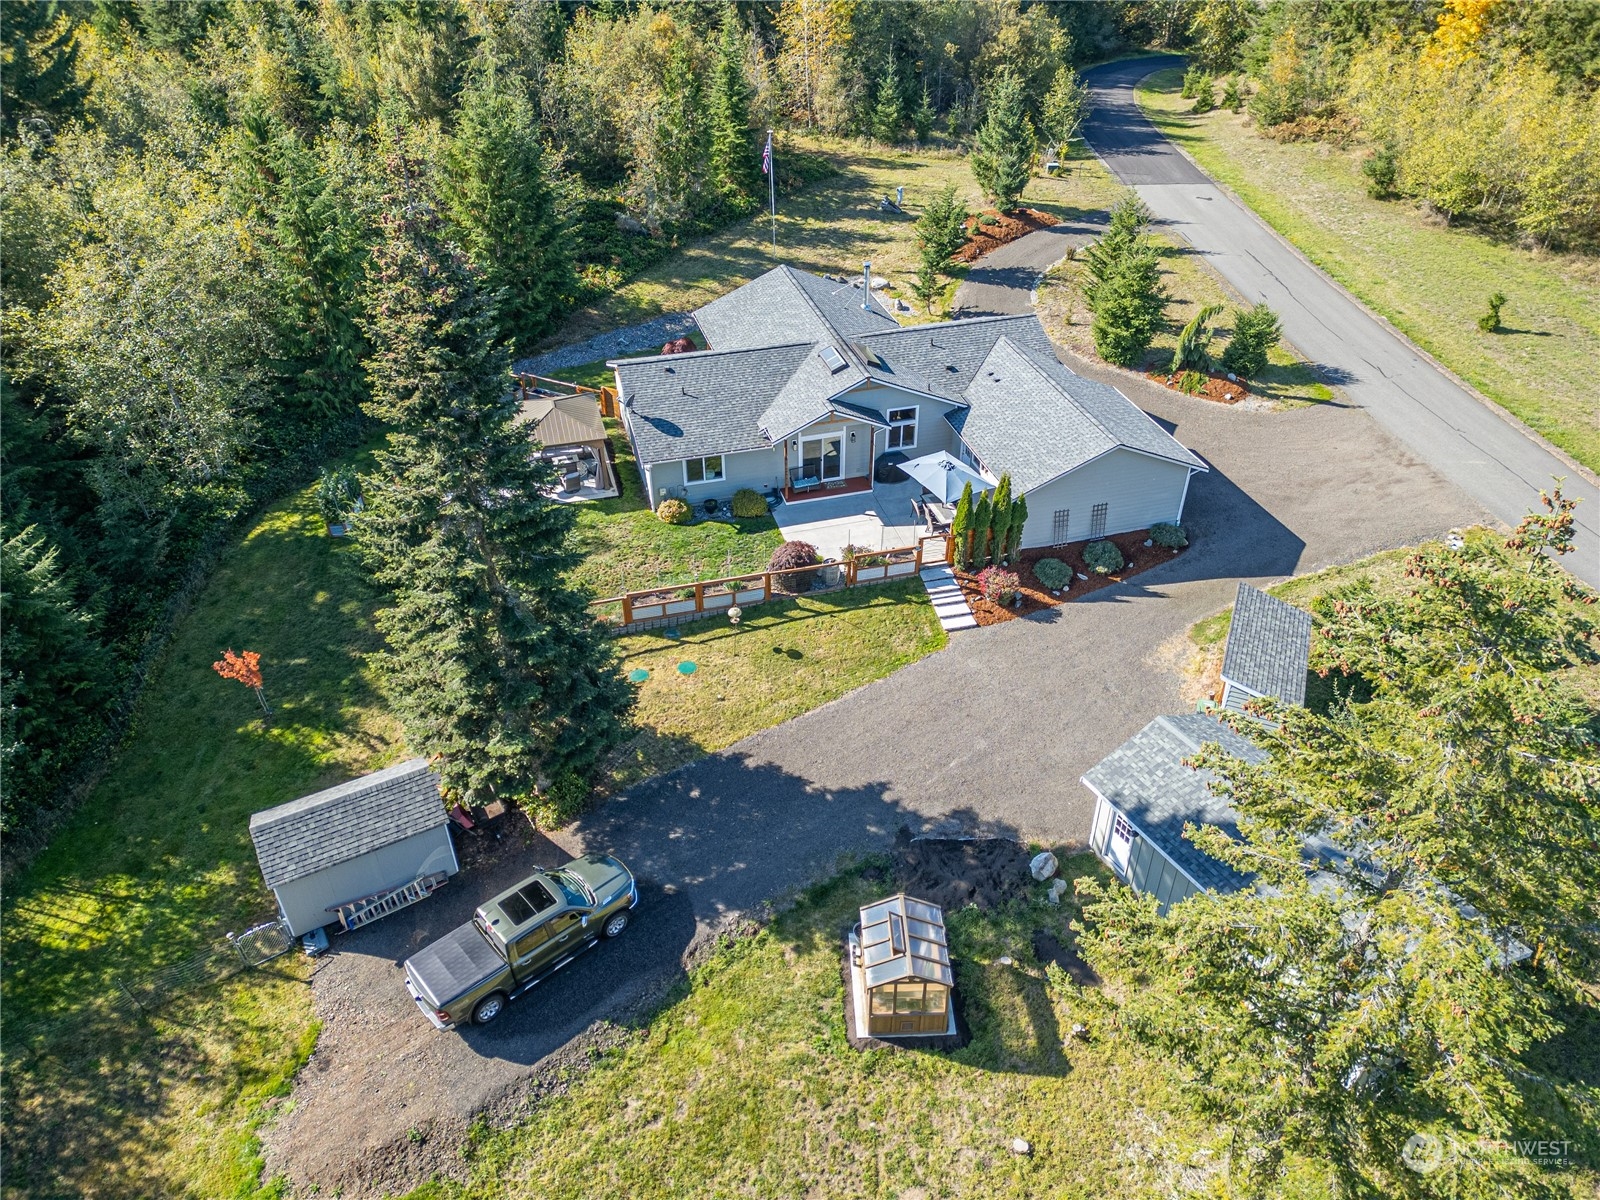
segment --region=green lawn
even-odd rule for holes
[[[1177,93],[1182,73],[1169,71],[1156,74],[1136,93],[1156,125],[1320,267],[1442,363],[1590,469],[1600,471],[1600,390],[1593,365],[1600,360],[1600,260],[1538,252],[1430,221],[1413,202],[1369,199],[1359,168],[1366,148],[1341,149],[1320,143],[1281,144],[1256,135],[1244,118],[1222,109],[1194,117]],[[1509,297],[1500,334],[1482,334],[1475,325],[1489,294],[1498,291]]]
[[[643,730],[615,754],[608,766],[611,786],[619,790],[638,780],[672,768],[821,705],[945,646],[946,640],[923,585],[916,580],[779,600],[746,608],[737,628],[721,616],[681,626],[676,639],[654,631],[619,639],[624,670],[645,669],[650,677],[639,686],[637,719]],[[698,669],[686,676],[677,667],[691,661]]]
[[[285,1090],[316,1036],[299,955],[181,999],[147,1022],[97,1018],[94,1001],[157,966],[179,960],[224,934],[273,915],[273,901],[261,884],[247,830],[248,814],[390,762],[400,754],[399,732],[375,696],[363,657],[379,643],[370,621],[375,598],[348,544],[326,538],[309,489],[267,513],[221,565],[150,680],[130,740],[99,786],[36,862],[7,888],[4,922],[7,1126],[6,1196],[189,1194],[210,1197],[250,1195],[259,1169],[252,1133],[268,1098]],[[225,647],[259,651],[273,718],[264,722],[251,692],[210,669]],[[45,1022],[37,1037],[25,1037],[25,1022]]]
[[[802,149],[827,156],[839,169],[838,173],[780,200],[777,227],[778,252],[772,250],[770,220],[764,212],[686,245],[678,255],[645,270],[603,300],[576,313],[549,344],[564,345],[601,332],[667,313],[693,310],[783,262],[808,272],[858,274],[865,259],[873,263],[873,272],[895,285],[890,293],[911,303],[909,284],[917,259],[912,233],[915,216],[937,189],[953,183],[973,211],[984,205],[965,156],[948,149],[894,149],[848,140],[796,137]],[[1082,168],[1086,159],[1081,149],[1069,175],[1031,180],[1022,202],[1065,218],[1104,207],[1115,190],[1106,188],[1104,171]],[[880,213],[877,202],[884,195],[894,197],[896,186],[904,186],[907,216]]]
[[[641,1033],[504,1133],[481,1129],[467,1147],[468,1183],[432,1183],[412,1193],[411,1200],[528,1196],[581,1198],[601,1192],[642,1200],[694,1196],[927,1198],[937,1196],[1105,1198],[1176,1194],[1176,1180],[1199,1188],[1214,1180],[1222,1134],[1192,1115],[1176,1094],[1177,1066],[1147,1054],[1118,1032],[1104,998],[1057,975],[1053,984],[1033,956],[1031,934],[1040,927],[1062,937],[1072,909],[1034,901],[993,913],[969,908],[948,914],[952,955],[974,1038],[954,1052],[856,1051],[845,1041],[840,963],[843,934],[860,905],[894,886],[854,870],[812,890],[763,932],[727,944]],[[1066,861],[1065,876],[1103,873],[1091,856]],[[1078,1021],[1092,1030],[1088,1042],[1064,1040]],[[1032,1143],[1031,1157],[1011,1153],[1015,1136]]]

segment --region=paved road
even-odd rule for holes
[[[1111,64],[1086,72],[1094,107],[1083,134],[1111,171],[1139,193],[1157,217],[1185,238],[1243,297],[1266,302],[1280,314],[1287,339],[1401,442],[1503,522],[1514,526],[1555,476],[1566,476],[1565,493],[1579,498],[1577,550],[1565,564],[1586,582],[1600,586],[1600,487],[1524,427],[1495,411],[1443,372],[1385,322],[1372,315],[1278,237],[1250,211],[1217,186],[1148,122],[1134,101],[1133,86],[1151,72],[1183,62],[1172,56]]]

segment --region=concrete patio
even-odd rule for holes
[[[914,545],[922,532],[911,509],[911,501],[921,494],[921,486],[912,480],[891,484],[875,484],[869,492],[780,504],[773,514],[785,540],[810,542],[824,559],[841,557],[842,548],[849,544],[875,550]]]

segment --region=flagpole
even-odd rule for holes
[[[775,180],[776,174],[772,151],[772,144],[773,132],[770,128],[767,132],[766,161],[769,178],[769,195],[772,229],[772,248],[776,256],[776,209]]]

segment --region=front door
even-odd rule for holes
[[[1111,832],[1108,842],[1108,856],[1119,875],[1126,877],[1127,873],[1132,840],[1132,832],[1131,823],[1119,812],[1115,812]]]
[[[843,434],[830,434],[818,437],[804,439],[802,443],[802,461],[804,477],[825,481],[842,479],[843,475]]]

